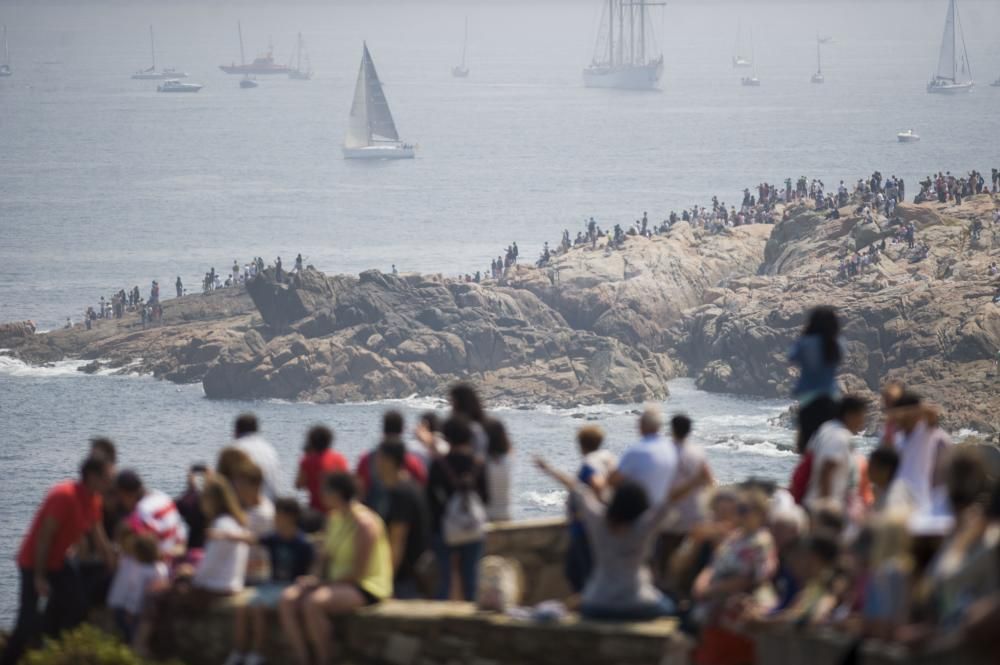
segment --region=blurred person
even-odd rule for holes
[[[78,479],[57,484],[48,493],[37,511],[23,540],[17,558],[20,579],[19,608],[14,629],[7,643],[0,661],[3,665],[16,665],[27,648],[35,647],[44,629],[53,636],[78,625],[84,618],[85,603],[79,583],[73,570],[66,564],[67,554],[89,532],[110,566],[113,559],[113,554],[101,521],[102,497],[112,486],[112,465],[104,456],[90,456],[81,464]]]
[[[400,441],[387,441],[380,444],[376,454],[376,472],[388,498],[386,514],[382,516],[388,534],[393,566],[393,588],[395,598],[412,599],[419,597],[418,565],[429,547],[430,514],[423,489],[413,481],[405,470],[406,446]]]
[[[283,494],[284,484],[279,457],[274,447],[259,433],[259,422],[254,414],[246,413],[240,415],[236,420],[234,426],[234,440],[232,446],[248,454],[255,464],[261,469],[264,479],[263,491],[266,497],[272,501]]]
[[[309,428],[307,435],[295,482],[295,488],[308,492],[308,506],[312,515],[308,521],[321,522],[317,517],[325,513],[322,493],[323,479],[331,473],[349,471],[348,461],[343,455],[332,449],[335,439],[334,431],[320,424]]]
[[[864,428],[868,402],[860,398],[848,395],[843,398],[838,405],[838,416],[822,424],[808,444],[808,450],[813,454],[812,471],[804,502],[809,507],[821,501],[839,502],[845,511],[851,509],[851,500],[858,484],[858,474],[853,455],[853,440]]]
[[[350,474],[338,472],[327,476],[324,482],[324,499],[329,511],[321,560],[323,579],[307,575],[283,591],[279,607],[279,614],[284,633],[290,644],[294,660],[300,665],[332,662],[334,648],[333,617],[378,603],[392,595],[392,561],[390,547],[383,522],[379,516],[359,501],[357,482]],[[310,647],[316,658],[310,658]]]
[[[627,449],[620,459],[618,468],[610,477],[610,484],[614,487],[627,480],[635,482],[642,486],[651,504],[658,506],[664,503],[668,497],[677,470],[677,446],[660,435],[663,424],[661,413],[657,407],[649,406],[642,412],[638,424],[641,437],[640,441]]]
[[[373,456],[378,449],[378,444],[359,458],[356,470],[356,475],[359,481],[362,502],[380,515],[384,515],[386,511],[386,496],[379,483],[377,475],[373,473]],[[382,437],[379,443],[390,441],[403,441],[404,429],[404,417],[399,411],[390,410],[383,413]],[[416,482],[424,487],[427,483],[428,477],[427,469],[416,455],[407,452],[405,459],[405,469]]]
[[[512,448],[506,429],[501,421],[491,418],[486,421],[484,427],[488,442],[485,461],[485,469],[489,500],[486,506],[487,518],[491,521],[509,521],[511,517],[511,488],[513,465],[511,456]]]
[[[870,565],[871,575],[865,588],[862,613],[864,635],[882,640],[894,640],[898,628],[908,622],[913,564],[910,554],[910,539],[905,516],[889,514],[875,519],[873,526],[873,542]]]
[[[874,449],[869,456],[868,473],[872,488],[874,500],[870,510],[875,514],[904,512],[909,513],[913,509],[914,499],[906,484],[897,478],[899,463],[899,456],[895,449],[891,447],[882,446]]]
[[[840,394],[837,384],[837,372],[844,355],[839,335],[840,325],[834,309],[830,307],[818,307],[809,312],[806,325],[802,333],[789,352],[789,359],[799,370],[799,378],[793,390],[793,395],[798,403],[798,429],[797,446],[800,454],[804,453],[810,440],[822,424],[836,416],[835,402]]]
[[[275,504],[263,494],[263,471],[255,464],[251,463],[239,471],[233,481],[232,486],[246,519],[246,530],[258,540],[275,530]],[[247,585],[255,586],[267,582],[271,575],[269,567],[270,563],[269,554],[261,544],[251,543],[248,554],[245,580]]]
[[[617,466],[618,461],[614,454],[602,447],[604,440],[604,432],[597,426],[586,426],[577,431],[577,443],[582,459],[577,475],[577,481],[591,488],[605,504],[611,497],[609,478]],[[571,493],[567,499],[569,541],[566,557],[565,573],[571,589],[576,595],[582,591],[593,567],[593,556],[589,540],[574,497]]]
[[[120,472],[115,481],[119,504],[128,515],[125,521],[126,526],[137,534],[151,534],[157,539],[163,559],[169,564],[185,554],[187,543],[187,528],[173,500],[163,492],[145,487],[138,473],[130,468]]]
[[[485,431],[485,425],[487,418],[484,408],[477,392],[471,385],[464,383],[458,383],[452,387],[449,393],[449,401],[452,408],[452,415],[461,415],[468,419],[472,430],[474,453],[480,460],[485,458],[488,445],[488,438]]]

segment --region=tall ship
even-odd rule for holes
[[[348,128],[343,148],[344,159],[406,159],[415,157],[415,147],[401,141],[379,78],[369,51],[364,43],[362,58],[349,117]]]
[[[944,93],[969,92],[974,86],[963,33],[955,0],[949,0],[937,69],[927,87],[927,93]],[[961,46],[961,55],[958,50],[959,42]]]
[[[295,68],[289,74],[289,78],[296,80],[311,80],[313,74],[308,53],[306,50],[303,38],[300,31],[297,40],[297,51]],[[303,54],[305,52],[305,61],[303,64]]]
[[[151,54],[151,67],[138,71],[131,76],[132,79],[141,80],[162,80],[186,78],[188,74],[168,67],[162,70],[156,70],[155,46],[153,27],[151,24],[149,30]]]
[[[5,24],[2,29],[3,55],[3,60],[0,64],[0,77],[9,77],[13,75],[13,71],[10,64],[9,51],[7,37],[7,29]]]
[[[269,44],[267,53],[257,57],[250,63],[246,63],[241,25],[238,21],[238,32],[239,36],[241,60],[240,64],[221,65],[220,69],[227,74],[252,75],[290,74],[294,71],[292,67],[276,63],[273,56],[273,47]]]
[[[583,72],[584,85],[589,88],[610,88],[640,90],[656,90],[663,72],[663,56],[657,45],[648,10],[653,6],[663,6],[663,2],[650,2],[646,0],[606,0],[593,61]]]

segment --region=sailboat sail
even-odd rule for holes
[[[957,77],[956,58],[956,52],[955,5],[954,0],[950,0],[945,24],[936,76],[941,79],[945,79],[955,82]]]
[[[349,119],[347,136],[344,145],[349,148],[361,148],[377,142],[399,141],[399,137],[370,53],[365,45]]]

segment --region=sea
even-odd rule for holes
[[[604,3],[597,0],[266,2],[50,3],[2,0],[0,20],[8,29],[12,78],[0,78],[0,321],[31,319],[44,331],[76,320],[104,294],[158,280],[171,295],[177,275],[193,290],[211,266],[219,270],[258,255],[290,265],[297,252],[322,271],[354,273],[371,268],[459,275],[482,270],[513,241],[529,261],[566,229],[575,234],[592,215],[605,228],[711,201],[739,204],[744,187],[802,176],[850,184],[876,170],[904,178],[910,192],[930,172],[1000,168],[1000,89],[987,85],[1000,75],[1000,2],[961,1],[961,22],[976,88],[965,96],[928,95],[924,85],[935,70],[947,4],[944,0],[725,2],[679,0],[653,10],[651,51],[664,53],[662,92],[583,89],[580,70],[592,60]],[[411,415],[443,406],[427,395],[396,402],[330,405],[209,401],[197,385],[177,386],[142,376],[83,375],[73,360],[40,369],[0,356],[0,627],[13,621],[17,584],[13,557],[30,516],[49,485],[73,474],[90,436],[108,434],[119,444],[123,464],[140,470],[150,486],[178,493],[188,464],[209,460],[227,442],[232,419],[245,409],[257,412],[291,476],[306,427],[320,421],[335,427],[340,449],[352,458],[375,443],[380,413],[391,406]],[[787,477],[794,461],[790,432],[775,421],[790,403],[702,393],[687,379],[677,379],[664,410],[689,413],[720,481]],[[635,437],[635,404],[557,410],[541,406],[495,409],[510,427],[516,451],[515,512],[519,518],[560,514],[564,497],[532,467],[538,453],[567,469],[577,465],[572,433],[585,421],[604,426],[611,449],[620,453]],[[401,136],[419,147],[413,161],[366,163],[342,160],[341,147],[364,42],[372,54]],[[272,48],[278,62],[290,60],[300,31],[315,75],[310,82],[260,76],[258,89],[245,90],[217,67],[240,59],[239,21],[248,59]],[[180,68],[205,87],[197,94],[158,94],[155,81],[132,81],[130,74],[150,65],[149,25],[155,29],[157,67]],[[739,85],[749,71],[732,69],[739,24],[744,51],[752,38],[759,88]],[[818,35],[832,37],[822,48],[823,85],[811,84]],[[465,20],[469,27],[466,80],[450,76],[461,55]],[[919,143],[899,144],[896,133],[911,128],[923,137]]]

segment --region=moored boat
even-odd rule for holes
[[[270,44],[266,53],[257,57],[250,63],[245,63],[245,53],[241,25],[238,21],[238,31],[240,44],[241,60],[240,64],[220,65],[220,69],[227,74],[235,74],[246,75],[250,74],[257,75],[291,74],[294,70],[289,66],[276,63],[273,56],[273,48]]]
[[[656,49],[655,36],[649,16],[649,7],[664,4],[645,0],[607,0],[595,56],[591,64],[583,72],[584,86],[590,88],[610,88],[640,90],[657,90],[663,71],[663,54],[651,55]]]
[[[926,88],[928,93],[950,94],[970,91],[974,86],[962,29],[956,5],[956,0],[949,0],[949,3],[941,45],[937,70]],[[957,49],[958,37],[961,41],[962,55],[959,60]]]
[[[4,60],[0,65],[0,77],[9,77],[13,75],[13,70],[10,64],[9,50],[8,45],[6,24],[2,29],[2,35]]]
[[[204,87],[200,84],[183,82],[178,79],[165,80],[166,81],[157,87],[157,92],[195,93]]]
[[[920,140],[920,136],[910,129],[905,131],[897,133],[897,138],[899,142],[904,143],[909,143],[916,142]]]
[[[154,34],[152,25],[150,25],[149,30],[150,39],[151,57],[152,64],[149,68],[138,71],[131,76],[132,79],[139,80],[163,80],[185,78],[189,75],[184,72],[171,68],[166,68],[158,71],[156,68]]]

